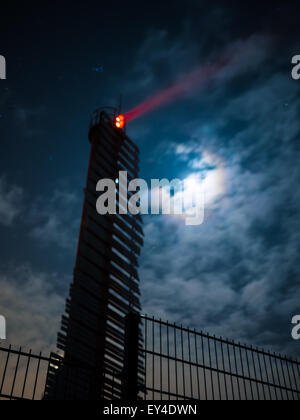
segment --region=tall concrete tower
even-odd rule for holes
[[[46,390],[46,396],[54,399],[54,387],[57,398],[72,399],[88,399],[117,398],[121,397],[121,377],[124,360],[124,316],[129,312],[140,312],[139,294],[138,259],[143,241],[142,221],[140,215],[134,216],[130,214],[100,216],[96,210],[96,202],[99,195],[96,191],[96,184],[100,179],[109,178],[115,181],[118,177],[119,171],[126,171],[128,175],[128,182],[138,176],[139,150],[126,134],[123,122],[119,125],[116,109],[103,108],[94,112],[90,123],[89,136],[91,148],[76,261],[73,282],[70,288],[70,296],[66,303],[66,314],[62,318],[62,326],[58,336],[58,348],[64,351],[63,367],[52,376],[53,388],[49,384]],[[117,192],[117,213],[119,205],[119,192]]]

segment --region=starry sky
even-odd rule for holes
[[[291,318],[300,313],[299,264],[300,241],[299,142],[300,82],[291,79],[292,57],[300,52],[298,12],[300,2],[265,1],[253,2],[190,0],[185,1],[87,2],[45,1],[39,8],[28,2],[1,6],[0,51],[7,61],[7,80],[0,80],[0,314],[7,318],[7,342],[40,350],[55,349],[56,335],[72,277],[89,153],[88,126],[91,112],[101,106],[117,106],[122,93],[124,113],[163,92],[174,92],[149,111],[128,123],[127,133],[141,150],[140,176],[146,179],[199,176],[205,184],[208,196],[204,223],[199,226],[187,226],[179,220],[168,216],[144,216],[145,245],[140,260],[140,269],[143,312],[199,329],[295,356],[299,355],[300,343],[291,339]]]

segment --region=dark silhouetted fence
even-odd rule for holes
[[[39,400],[43,398],[47,376],[51,369],[57,369],[62,358],[56,354],[52,354],[48,357],[41,354],[43,353],[33,354],[31,350],[27,352],[23,351],[21,347],[18,349],[13,349],[11,345],[8,347],[0,347],[0,399],[17,400]]]
[[[211,335],[145,316],[134,313],[127,315],[125,324],[124,363],[115,369],[98,373],[93,366],[70,365],[59,355],[52,353],[47,357],[41,353],[25,352],[20,348],[0,347],[0,398],[13,400],[24,399],[72,400],[89,399],[83,379],[85,375],[91,376],[91,368],[94,373],[95,383],[105,382],[105,387],[97,399],[118,400],[122,399],[129,400],[143,399],[148,400],[300,400],[300,363],[296,360]]]
[[[300,400],[300,365],[298,361],[262,350],[221,338],[144,316],[140,316],[143,327],[144,344],[140,351],[140,355],[144,359],[145,375],[144,387],[140,388],[140,396],[145,399],[160,400]]]

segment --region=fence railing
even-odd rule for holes
[[[66,400],[87,399],[94,394],[84,379],[87,374],[90,379],[92,368],[95,375],[94,383],[96,387],[102,382],[106,387],[99,394],[99,399],[150,400],[300,400],[300,364],[297,360],[215,336],[145,316],[129,314],[126,320],[126,331],[124,347],[124,365],[122,369],[101,373],[91,367],[68,364],[64,358],[54,353],[44,357],[43,353],[24,352],[22,348],[0,347],[0,399],[18,400],[57,399]]]
[[[122,381],[122,377],[120,372],[110,371],[100,372],[92,366],[70,363],[56,353],[51,353],[48,357],[40,353],[33,353],[32,350],[25,351],[21,348],[15,349],[10,346],[8,347],[0,347],[0,400],[70,400],[95,399],[95,391],[104,383],[103,377],[108,388],[104,390],[100,389],[97,398],[117,399],[121,399],[120,385]],[[94,380],[92,384],[85,380],[87,377]]]
[[[144,386],[140,388],[140,397],[144,399],[161,400],[300,400],[300,363],[296,360],[221,338],[165,322],[146,316],[141,316],[144,344],[140,351],[140,356],[144,361],[145,377]]]
[[[15,349],[10,346],[8,347],[0,347],[0,400],[41,400],[44,396],[45,386],[48,373],[51,368],[57,368],[58,364],[61,360],[60,356],[52,353],[48,358],[41,353],[33,353],[32,350],[27,351],[23,351],[22,347]]]

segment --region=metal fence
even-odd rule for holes
[[[108,399],[120,398],[121,394],[116,384],[121,381],[121,377],[120,373],[106,371],[100,373],[92,366],[68,363],[64,358],[54,352],[47,356],[40,353],[33,353],[32,350],[27,351],[23,351],[22,348],[14,349],[11,345],[8,347],[0,347],[0,400],[72,400],[93,399],[94,391],[89,389],[90,393],[86,393],[87,382],[81,379],[85,377],[91,377],[91,371],[93,372],[94,384],[94,388],[103,383],[103,378],[106,378],[109,385],[111,376],[111,389],[98,395],[98,399],[101,399],[103,394]]]
[[[144,399],[161,400],[300,400],[300,363],[296,360],[221,338],[151,318],[147,316],[141,316],[144,341],[140,354],[144,361],[145,377],[144,386],[140,388],[139,396]]]
[[[22,350],[22,347],[15,349],[10,345],[9,347],[0,347],[0,400],[41,400],[44,396],[45,386],[48,373],[52,369],[57,369],[58,365],[61,361],[61,357],[53,353],[47,357],[41,353],[35,354],[30,350],[26,352]]]
[[[106,389],[98,397],[110,400],[135,400],[139,399],[150,400],[300,400],[300,363],[296,360],[263,350],[187,328],[145,316],[140,316],[136,313],[127,315],[125,324],[124,365],[114,371],[100,373],[95,370],[95,383],[103,382],[103,374],[106,379]],[[52,353],[47,357],[40,353],[26,352],[21,349],[14,349],[10,347],[0,347],[0,400],[7,399],[12,400],[25,399],[29,400],[50,399],[72,400],[81,399],[88,394],[82,388],[84,381],[77,381],[77,377],[81,378],[94,367],[88,366],[70,365],[59,355]]]

